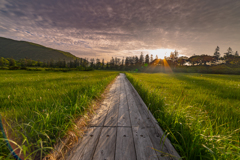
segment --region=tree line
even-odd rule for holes
[[[0,60],[0,66],[1,68],[6,67],[15,68],[13,67],[18,68],[35,67],[56,68],[76,68],[81,66],[83,67],[87,67],[88,64],[86,59],[79,58],[71,61],[66,61],[65,59],[56,61],[52,60],[47,61],[43,61],[43,62],[39,60],[37,61],[27,58],[22,59],[18,60],[16,60],[12,58],[5,58],[1,57]]]
[[[164,56],[164,59],[159,59],[157,55],[156,55],[155,59],[152,54],[150,56],[149,54],[143,55],[143,53],[139,56],[130,56],[123,58],[112,57],[110,61],[105,63],[104,59],[95,58],[97,59],[92,58],[88,59],[88,58],[82,59],[84,58],[78,58],[74,60],[70,61],[62,60],[56,60],[58,61],[51,60],[40,62],[42,61],[35,61],[28,58],[20,59],[21,60],[16,60],[12,58],[6,58],[0,57],[0,67],[2,68],[7,67],[14,68],[38,67],[53,68],[80,68],[85,69],[89,68],[96,69],[106,69],[125,70],[138,69],[145,68],[149,66],[164,66],[166,62],[170,67],[174,67],[186,65],[190,66],[205,65],[218,65],[222,63],[233,65],[240,65],[240,57],[238,51],[234,53],[231,47],[229,47],[222,57],[220,53],[220,48],[221,47],[217,46],[213,54],[214,55],[194,55],[190,57],[183,56],[179,56],[178,50],[171,52],[169,57]]]

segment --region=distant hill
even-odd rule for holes
[[[53,60],[61,60],[65,59],[67,61],[73,60],[79,57],[77,57],[68,52],[66,52],[50,48],[37,44],[29,42],[23,41],[18,41],[6,38],[0,37],[0,57],[9,58],[13,58],[16,60],[27,58],[34,60],[47,61],[52,59]]]

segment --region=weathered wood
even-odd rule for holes
[[[132,127],[133,136],[134,140],[137,158],[138,159],[155,159],[157,160],[158,158],[154,149],[153,150],[153,145],[150,138],[149,137],[145,127],[144,122],[142,118],[133,96],[133,94],[129,84],[128,84],[126,80],[125,79],[124,83],[127,95],[127,99],[129,107],[129,111]]]
[[[118,127],[117,130],[117,136],[116,147],[115,160],[136,160],[136,156],[134,142],[133,140],[132,129],[131,127]]]
[[[88,160],[92,159],[95,149],[99,139],[102,128],[100,127],[91,127],[86,135],[85,135],[81,144],[77,149],[75,154],[72,158],[72,160]]]
[[[146,128],[148,134],[150,138],[158,158],[162,160],[165,160],[174,159],[171,157],[175,156],[168,153],[169,152],[166,147],[164,143],[164,139],[160,139],[164,137],[158,133],[157,132],[153,123],[149,115],[143,107],[144,107],[134,91],[135,90],[132,90],[133,96],[135,100],[136,104],[141,115],[144,120],[144,124]]]
[[[93,157],[93,160],[113,160],[115,155],[116,141],[116,127],[103,127],[101,135]]]
[[[110,89],[109,94],[108,94],[106,99],[104,99],[103,103],[102,101],[101,107],[97,110],[95,115],[92,118],[91,123],[90,121],[90,126],[103,126],[104,124],[104,122],[106,118],[107,113],[111,103],[111,101],[116,91],[116,83],[114,83]]]
[[[155,128],[146,128],[146,130],[150,138],[156,153],[159,160],[173,160],[174,155],[171,155],[168,150],[165,144],[165,140],[163,136],[162,136],[158,133],[157,132]]]
[[[158,160],[157,154],[156,153],[154,149],[153,150],[153,145],[148,135],[145,127],[137,126],[136,127],[132,126],[133,130],[133,134],[135,146],[137,158],[139,160]]]
[[[126,81],[122,78],[124,78],[122,74],[120,78],[121,81],[120,86],[120,102],[119,107],[118,122],[118,126],[131,126],[130,122],[129,111],[129,110],[126,97],[126,93],[124,85],[124,81]]]
[[[131,91],[130,87],[127,83],[127,81],[124,81],[124,84],[127,96],[127,100],[129,109],[129,113],[132,127],[133,126],[144,126],[143,120],[136,105],[134,98]]]
[[[90,124],[97,127],[91,127],[84,137],[81,143],[77,148],[72,159],[77,160],[83,159],[90,160],[113,160],[111,159],[120,160],[156,160],[172,160],[181,159],[169,140],[159,126],[157,122],[139,95],[123,73],[120,75],[112,86],[108,95],[101,105],[101,109],[95,113],[97,113]]]
[[[118,114],[119,102],[120,86],[120,79],[119,77],[116,81],[116,91],[113,96],[111,100],[111,103],[109,108],[108,111],[104,125],[105,126],[117,126],[118,120]]]
[[[132,90],[137,94],[135,94],[138,98],[142,105],[144,110],[148,113],[149,117],[153,123],[155,128],[157,132],[158,133],[162,136],[161,138],[165,139],[164,143],[169,153],[169,154],[174,155],[175,159],[181,159],[180,155],[178,153],[172,145],[170,141],[166,136],[163,131],[158,124],[158,123],[152,114],[148,109],[146,105],[143,101],[142,99],[135,89],[132,85],[127,78],[125,78],[127,82],[132,88]]]
[[[138,109],[140,114],[141,115],[143,120],[144,120],[144,123],[145,127],[150,128],[154,128],[155,126],[149,116],[149,115],[143,107],[144,107],[134,91],[132,91],[133,96]]]

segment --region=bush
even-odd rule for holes
[[[9,66],[9,70],[17,70],[21,68],[17,66]]]
[[[33,68],[32,69],[30,68],[26,69],[29,71],[43,71],[41,69]]]

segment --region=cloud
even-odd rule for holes
[[[125,56],[135,53],[141,54],[136,50],[153,50],[163,48],[167,48],[181,50],[182,54],[188,55],[197,54],[211,54],[216,46],[219,45],[226,49],[230,46],[237,49],[240,39],[239,34],[240,22],[239,18],[240,14],[240,2],[231,0],[223,0],[213,1],[203,0],[199,1],[152,0],[145,0],[141,1],[133,0],[90,0],[86,1],[80,0],[63,0],[59,1],[49,0],[38,0],[30,1],[20,0],[16,1],[12,0],[8,1],[4,0],[0,2],[0,36],[23,40],[27,40],[51,47],[64,50],[69,51],[81,57],[82,56],[92,57],[97,56],[108,59],[112,56],[118,55]]]

